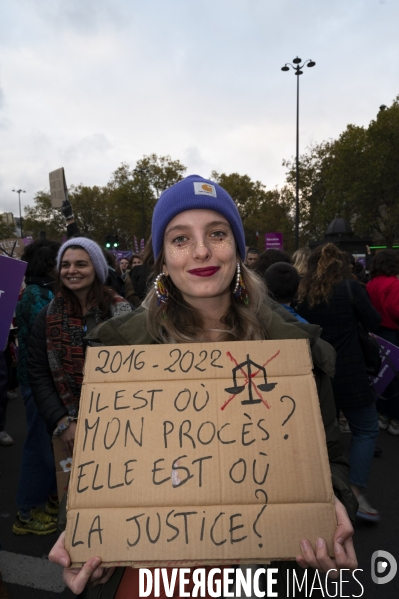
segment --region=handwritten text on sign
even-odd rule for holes
[[[241,560],[296,556],[300,538],[330,537],[335,523],[328,461],[308,345],[304,340],[89,348],[87,358],[68,501],[67,546],[75,563],[100,554],[105,562],[161,562],[175,560]]]

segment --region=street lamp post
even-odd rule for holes
[[[18,193],[19,199],[19,205],[20,223],[20,236],[22,239],[23,235],[22,220],[21,209],[21,205],[20,194],[22,193],[26,193],[25,190],[20,189],[16,190],[14,189],[11,191]]]
[[[316,63],[308,58],[301,66],[301,59],[297,56],[293,61],[294,64],[286,63],[284,67],[281,68],[282,71],[289,71],[291,66],[297,77],[297,99],[296,122],[296,199],[295,203],[296,207],[295,224],[295,248],[299,249],[299,75],[303,74],[302,68],[306,65],[309,67],[314,67]]]
[[[136,168],[133,172],[140,173],[141,183],[141,197],[142,219],[142,239],[145,240],[145,218],[144,199],[143,178],[144,173],[145,173],[150,169],[146,168]]]

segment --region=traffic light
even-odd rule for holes
[[[111,235],[107,235],[106,238],[105,243],[105,247],[108,251],[110,249],[112,244],[111,243]]]
[[[119,239],[118,235],[115,235],[113,238],[113,248],[116,249],[119,247]]]

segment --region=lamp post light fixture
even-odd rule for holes
[[[146,168],[137,168],[133,170],[133,172],[138,173],[140,173],[141,183],[141,199],[142,221],[142,239],[145,240],[145,217],[144,200],[143,177],[144,173],[145,173],[150,169]]]
[[[308,67],[314,67],[316,63],[309,59],[301,64],[302,60],[298,57],[292,60],[294,64],[287,63],[280,69],[283,71],[289,71],[292,67],[297,77],[297,99],[296,122],[296,199],[295,203],[296,207],[295,224],[295,248],[299,249],[299,75],[303,74],[302,70],[305,65]]]
[[[23,235],[22,219],[21,210],[21,205],[20,194],[22,193],[26,193],[26,191],[21,189],[16,190],[14,189],[11,191],[18,193],[19,199],[19,205],[20,223],[20,236],[22,239]]]

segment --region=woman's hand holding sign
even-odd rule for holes
[[[116,568],[106,568],[100,567],[101,561],[101,557],[94,557],[87,561],[82,568],[69,568],[71,560],[69,555],[65,548],[64,542],[65,538],[65,532],[63,532],[52,549],[49,555],[49,561],[64,567],[63,575],[63,579],[68,588],[76,594],[82,593],[86,586],[95,586],[106,583],[111,577]]]
[[[304,568],[310,567],[329,573],[329,578],[339,578],[339,569],[346,569],[353,570],[357,568],[358,564],[353,543],[353,538],[354,530],[344,506],[335,496],[335,508],[337,520],[337,528],[334,537],[334,559],[329,557],[326,543],[324,539],[317,539],[316,544],[316,552],[314,551],[310,542],[306,539],[301,540],[301,547],[302,555],[296,558],[297,563]]]

